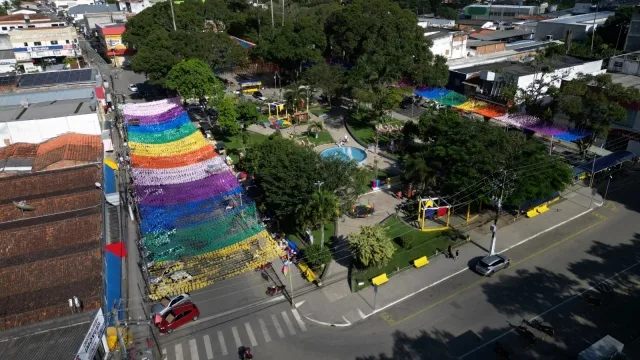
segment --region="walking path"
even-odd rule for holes
[[[362,320],[462,272],[468,270],[470,260],[487,255],[491,234],[484,234],[474,231],[469,231],[472,241],[459,247],[460,258],[455,262],[440,256],[430,259],[430,264],[420,269],[409,269],[391,277],[389,282],[381,287],[376,296],[372,286],[366,288],[357,293],[351,293],[345,281],[325,286],[322,290],[297,298],[298,308],[307,320],[323,325],[345,327]],[[561,194],[562,200],[554,205],[548,212],[535,217],[520,220],[499,230],[499,241],[496,247],[496,252],[503,252],[521,244],[587,213],[595,207],[602,205],[602,196],[596,195],[591,206],[591,189],[577,185]],[[364,281],[370,281],[370,279],[358,279]]]

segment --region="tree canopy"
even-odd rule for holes
[[[385,226],[378,224],[371,226],[361,226],[359,233],[355,233],[349,234],[349,242],[351,251],[355,259],[366,268],[383,266],[392,258],[395,251],[395,248]]]
[[[177,90],[183,99],[200,99],[207,95],[220,94],[223,90],[223,84],[218,80],[209,66],[201,60],[197,59],[189,59],[174,65],[167,75],[165,83],[168,89]]]
[[[570,168],[558,158],[548,156],[547,147],[517,132],[507,132],[502,128],[486,122],[463,118],[459,114],[446,110],[424,114],[417,124],[406,124],[404,132],[407,141],[422,140],[410,147],[406,166],[410,167],[405,176],[411,181],[423,187],[427,185],[435,185],[441,195],[457,195],[452,201],[468,201],[476,199],[487,203],[496,194],[495,190],[502,170],[507,170],[509,190],[505,197],[505,203],[519,205],[524,201],[546,197],[555,191],[561,191],[573,180]]]

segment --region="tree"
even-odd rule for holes
[[[334,13],[327,19],[325,30],[328,41],[328,52],[330,56],[352,67],[348,75],[357,79],[351,81],[354,87],[359,82],[369,85],[384,85],[406,78],[420,84],[426,84],[429,73],[438,72],[434,79],[448,78],[447,66],[434,67],[435,58],[430,50],[431,42],[424,37],[424,30],[417,25],[417,17],[412,11],[401,9],[397,4],[387,0],[355,0]],[[437,86],[442,85],[430,83],[430,85]]]
[[[224,87],[214,74],[210,67],[200,59],[189,59],[174,65],[167,75],[165,82],[166,87],[177,91],[184,100],[193,99],[200,99],[206,96],[210,96],[221,93]]]
[[[599,136],[603,136],[610,127],[611,122],[626,120],[627,113],[621,103],[628,103],[640,101],[640,90],[633,88],[628,88],[613,82],[610,74],[591,75],[579,74],[574,80],[565,82],[560,90],[558,99],[556,103],[559,111],[568,116],[570,121],[574,123],[575,128],[591,133],[591,135],[581,139],[577,143],[583,155]]]
[[[314,134],[317,139],[318,137],[319,132],[323,131],[324,130],[324,126],[323,122],[319,120],[315,120],[310,123],[307,130],[309,134]]]
[[[255,104],[247,101],[243,101],[238,103],[236,107],[237,120],[244,124],[246,126],[257,123],[259,117],[259,113],[257,109]]]
[[[324,246],[324,238],[325,240],[324,228],[325,224],[336,218],[339,214],[339,202],[336,196],[332,192],[321,189],[313,193],[308,203],[302,208],[302,213],[305,223],[315,228],[319,226],[321,230],[321,246]]]
[[[337,95],[344,86],[345,70],[341,65],[330,65],[324,62],[319,62],[305,71],[303,77],[305,82],[313,86],[313,87],[321,89],[327,97],[328,103],[330,104],[333,97]]]
[[[436,175],[435,170],[428,165],[428,153],[416,153],[403,164],[404,172],[403,174],[406,179],[412,183],[418,183],[418,190],[424,190],[427,185],[434,184]]]
[[[443,6],[438,9],[437,14],[442,18],[453,20],[456,20],[460,18],[459,11],[450,7]]]
[[[17,9],[21,6],[22,2],[21,0],[11,0],[11,4],[13,8]]]
[[[355,259],[366,268],[384,266],[393,256],[395,249],[391,239],[384,226],[379,224],[371,226],[361,226],[359,233],[355,233],[349,234],[350,246],[351,252]]]
[[[306,261],[310,267],[314,270],[319,270],[325,265],[331,261],[331,252],[328,248],[318,244],[313,244],[303,249],[303,255]]]
[[[237,120],[237,115],[235,110],[235,106],[234,101],[229,97],[225,96],[217,102],[218,121],[218,125],[221,133],[225,136],[232,136],[237,135],[240,131],[240,127]]]
[[[633,12],[633,7],[629,6],[625,6],[616,8],[614,16],[609,17],[602,26],[598,26],[595,33],[601,38],[604,43],[609,45],[612,49],[617,47],[618,51],[623,49],[628,30],[631,20]]]
[[[296,111],[300,110],[299,107],[306,102],[306,96],[307,94],[306,89],[300,87],[297,81],[287,88],[284,94],[284,98],[288,108],[295,112]]]

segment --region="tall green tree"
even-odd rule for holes
[[[355,259],[366,268],[383,266],[392,258],[395,251],[393,243],[384,226],[379,224],[371,226],[361,226],[359,233],[355,233],[349,234],[349,240],[351,252]]]
[[[321,189],[313,193],[307,205],[302,208],[302,215],[306,223],[313,227],[320,227],[321,231],[321,240],[320,245],[324,246],[325,235],[324,230],[325,225],[336,218],[339,214],[339,200],[334,194],[328,191]]]
[[[609,17],[602,26],[598,26],[595,33],[601,38],[603,42],[613,48],[617,47],[618,51],[623,49],[633,13],[633,7],[629,6],[621,6],[616,9],[614,16]]]
[[[237,120],[237,114],[235,108],[234,100],[228,96],[224,96],[223,98],[219,100],[217,104],[218,120],[218,126],[221,132],[225,137],[237,135],[241,129],[239,124]]]
[[[193,99],[200,99],[206,96],[211,96],[222,92],[224,87],[222,83],[218,80],[209,66],[201,60],[197,59],[188,59],[177,64],[168,72],[165,82],[165,86],[170,89],[176,90],[184,100]]]
[[[624,120],[627,116],[627,112],[621,104],[640,101],[640,90],[612,82],[611,74],[589,75],[579,74],[575,79],[564,83],[556,101],[559,111],[567,116],[577,129],[588,131],[591,135],[581,139],[577,142],[583,154],[595,142],[596,138],[604,135],[610,127],[611,122]]]
[[[345,74],[345,69],[339,65],[330,65],[325,62],[321,61],[311,67],[305,71],[303,77],[304,81],[315,88],[320,88],[326,95],[330,105],[333,97],[337,95],[344,88]]]
[[[246,126],[257,123],[259,117],[259,113],[256,108],[256,104],[248,101],[238,102],[238,104],[236,107],[236,112],[238,121],[243,122]]]

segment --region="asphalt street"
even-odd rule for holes
[[[639,298],[640,270],[640,224],[637,220],[640,207],[640,193],[635,190],[640,173],[612,182],[607,195],[613,199],[597,210],[506,252],[513,262],[510,267],[490,278],[484,278],[471,271],[467,271],[388,309],[383,313],[348,328],[323,327],[305,322],[298,312],[285,302],[215,318],[202,318],[177,332],[158,338],[166,360],[238,358],[238,348],[249,345],[256,359],[288,358],[381,360],[386,359],[494,359],[495,340],[500,341],[518,359],[574,359],[578,353],[607,334],[625,343],[628,350],[633,352],[640,334],[638,323],[640,313],[633,304]],[[511,327],[534,317],[555,328],[554,338],[533,330],[539,341],[532,344]],[[602,306],[593,306],[581,296],[585,291],[602,300]]]

